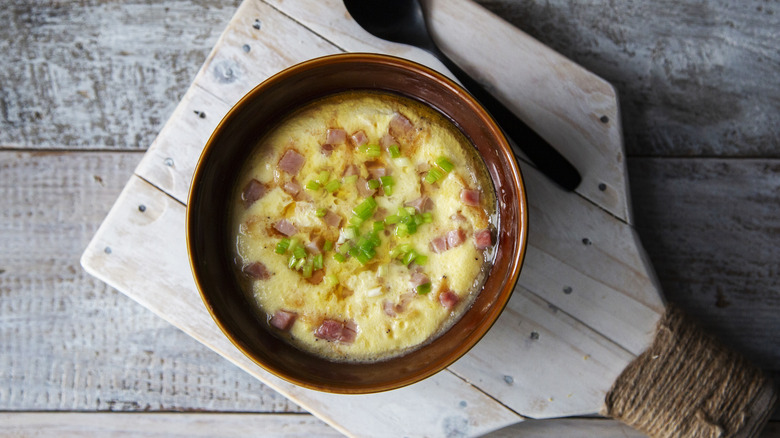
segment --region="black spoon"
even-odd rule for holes
[[[567,190],[574,190],[581,181],[581,176],[574,166],[570,163],[555,149],[517,117],[444,54],[439,49],[429,34],[422,8],[417,0],[343,0],[347,10],[361,27],[373,35],[389,41],[407,44],[421,48],[436,56],[461,82],[464,86],[491,114],[510,139],[523,151],[542,173]]]

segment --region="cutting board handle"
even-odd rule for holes
[[[655,438],[689,437],[704,438],[750,438],[758,436],[771,414],[777,400],[778,392],[772,380],[740,355],[728,349],[702,331],[698,326],[687,319],[679,309],[670,306],[660,322],[652,345],[625,368],[607,395],[603,414],[617,419]]]

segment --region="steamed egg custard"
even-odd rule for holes
[[[259,142],[240,173],[232,218],[238,276],[270,329],[300,349],[336,361],[375,361],[403,354],[435,338],[455,322],[468,308],[480,289],[492,260],[495,225],[496,200],[487,171],[475,149],[451,121],[432,109],[413,100],[387,93],[351,92],[324,97],[287,116]]]

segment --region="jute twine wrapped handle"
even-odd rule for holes
[[[616,380],[606,397],[603,414],[617,419],[655,438],[680,437],[707,438],[756,437],[770,417],[777,398],[777,389],[772,381],[740,355],[730,351],[708,336],[694,324],[690,323],[678,309],[670,308],[660,322],[652,346],[632,362]]]

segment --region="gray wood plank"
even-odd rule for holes
[[[601,1],[577,4],[562,0],[477,0],[483,5],[549,46],[613,83],[619,92],[628,155],[659,156],[780,156],[776,138],[780,138],[780,51],[780,11],[776,4],[750,0],[735,5],[727,0],[701,1],[652,0],[638,4]],[[152,142],[232,15],[239,1],[199,0],[72,2],[35,2],[12,0],[0,12],[0,48],[0,145],[30,148],[144,149]]]
[[[780,160],[694,159],[635,159],[629,160],[629,174],[638,232],[658,274],[668,301],[677,304],[713,334],[769,370],[780,370],[780,229]]]
[[[78,437],[133,436],[156,437],[255,437],[259,434],[265,437],[336,437],[341,435],[326,424],[308,414],[227,414],[189,413],[26,413],[0,414],[0,435],[25,436],[30,435],[39,436]],[[521,436],[525,438],[545,437],[568,438],[592,437],[609,438],[642,438],[644,435],[614,420],[597,418],[572,418],[523,422],[488,434],[485,438],[505,438]],[[780,438],[780,423],[771,421],[759,436],[763,438]]]
[[[653,0],[638,2],[573,2],[565,0],[478,0],[482,4],[547,45],[612,83],[618,89],[627,151],[629,155],[676,156],[780,156],[777,140],[780,136],[780,50],[780,8],[777,3],[760,0],[733,1]]]
[[[78,264],[81,254],[141,157],[141,153],[38,153],[0,152],[0,319],[0,410],[193,411],[302,412],[300,408],[138,304],[85,273]]]
[[[27,0],[9,0],[0,9],[0,113],[0,145],[27,148],[146,149],[172,112],[239,4],[241,0],[170,0],[157,2],[112,0],[97,2],[31,2]]]

